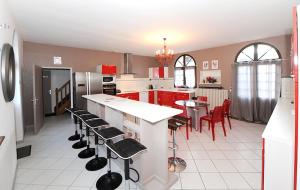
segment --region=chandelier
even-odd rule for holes
[[[167,49],[166,42],[166,38],[163,38],[164,42],[164,45],[162,50],[157,50],[156,53],[156,58],[158,62],[165,66],[166,65],[173,59],[174,55],[174,51],[170,49]]]

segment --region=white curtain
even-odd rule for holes
[[[262,122],[266,123],[269,119],[276,104],[278,98],[280,94],[281,61],[275,60],[269,60],[265,61],[260,61],[240,63],[233,63],[233,76],[232,103],[231,112],[234,117],[245,120],[249,121]]]

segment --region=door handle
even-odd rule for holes
[[[51,89],[47,92],[51,95],[52,94],[52,90]]]

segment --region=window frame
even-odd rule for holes
[[[280,51],[273,45],[268,43],[262,42],[254,42],[256,43],[252,43],[245,46],[238,52],[235,58],[235,62],[241,64],[253,64],[253,62],[262,62],[270,60],[281,60],[282,58]],[[258,45],[267,45],[273,48],[276,52],[278,56],[278,58],[274,59],[266,59],[260,60],[268,51],[260,57],[258,57]],[[250,47],[253,46],[254,46],[254,59],[250,61],[242,61],[238,62],[237,60],[239,56],[246,48]],[[259,97],[259,91],[257,88],[257,97]],[[258,83],[258,73],[256,76],[256,80]],[[257,73],[259,72],[258,69],[258,65],[257,68]],[[258,89],[258,85],[257,83],[257,87]],[[259,63],[258,64],[259,66]]]
[[[183,54],[179,56],[178,57],[175,61],[174,66],[174,87],[177,88],[189,88],[189,87],[186,86],[186,76],[185,72],[186,68],[192,68],[194,69],[195,83],[193,87],[190,88],[192,88],[196,88],[197,86],[197,64],[195,60],[191,55],[187,54]],[[176,86],[175,83],[175,71],[177,70],[183,70],[183,86]],[[186,56],[188,56],[194,61],[195,65],[196,66],[186,66]],[[177,61],[182,57],[183,57],[183,67],[176,67],[176,65]]]
[[[282,59],[281,53],[280,52],[274,45],[264,42],[253,42],[255,43],[251,43],[245,46],[240,50],[239,51],[236,55],[235,60],[235,62],[240,63],[251,63],[252,61],[262,61],[260,60],[259,60],[258,55],[257,49],[258,45],[267,45],[273,48],[277,53],[279,57],[278,59]],[[246,48],[251,47],[249,46],[254,46],[254,59],[251,61],[244,61],[238,62],[237,60],[239,56]]]

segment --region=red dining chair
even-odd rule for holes
[[[199,101],[207,103],[208,101],[208,100],[207,96],[198,96],[197,99]],[[208,110],[208,106],[205,106],[206,111],[207,115],[209,113]]]
[[[175,105],[174,104],[173,108],[182,110],[184,112],[175,116],[173,116],[173,118],[178,120],[184,122],[186,126],[186,137],[188,141],[189,139],[189,132],[188,127],[190,127],[191,132],[192,130],[192,117],[188,116],[186,107],[185,106]]]
[[[214,130],[215,124],[221,122],[224,134],[224,136],[226,136],[226,132],[224,124],[224,115],[223,106],[216,106],[213,111],[211,115],[208,115],[200,117],[200,134],[202,131],[202,121],[204,120],[208,122],[208,126],[210,127],[211,126],[212,135],[213,139],[214,142],[215,138],[215,134]]]
[[[229,99],[225,99],[223,103],[223,105],[224,117],[228,117],[227,118],[229,125],[230,129],[231,129],[230,114],[230,109],[231,101]]]

